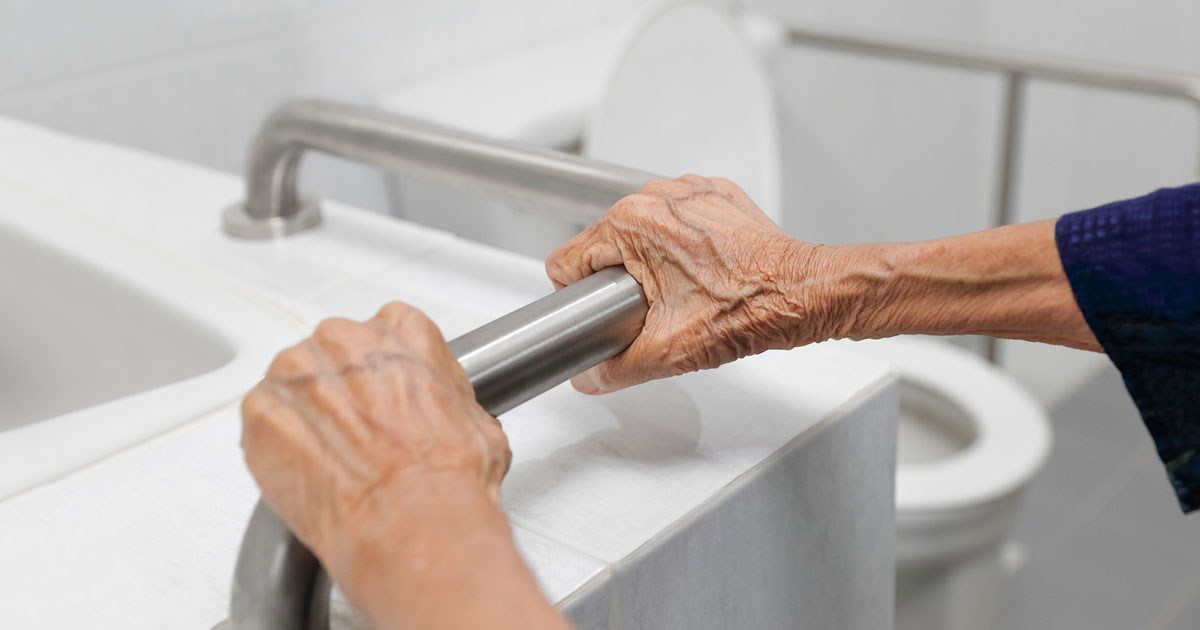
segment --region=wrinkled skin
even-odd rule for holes
[[[830,301],[823,297],[823,283],[815,272],[823,264],[822,247],[790,239],[733,183],[724,179],[687,175],[674,180],[652,180],[637,193],[621,200],[596,223],[552,253],[546,262],[546,272],[556,287],[566,286],[600,269],[621,264],[642,285],[650,308],[642,333],[625,352],[572,380],[577,390],[591,394],[609,392],[650,380],[714,367],[770,349],[789,348],[825,339],[832,335]]]
[[[434,325],[411,307],[391,303],[367,323],[329,319],[305,342],[280,354],[261,383],[245,398],[243,445],[247,461],[268,502],[316,554],[345,593],[382,628],[565,628],[568,624],[545,599],[517,553],[496,497],[511,458],[500,425],[476,404],[469,383]],[[655,180],[615,205],[603,218],[549,256],[546,272],[559,288],[605,267],[622,265],[641,283],[650,306],[643,331],[627,350],[573,380],[577,390],[594,394],[719,365],[769,349],[787,349],[831,338],[864,338],[908,334],[983,334],[1100,349],[1076,305],[1056,251],[1053,220],[1016,225],[936,241],[827,247],[788,238],[730,181],[688,175],[675,180]]]
[[[497,421],[477,404],[465,375],[434,324],[414,308],[392,302],[366,323],[334,318],[320,324],[311,338],[278,354],[263,380],[243,399],[243,447],[248,464],[269,503],[307,546],[320,558],[335,581],[354,593],[354,585],[370,579],[365,563],[373,553],[358,547],[378,544],[380,536],[420,538],[426,534],[413,524],[413,509],[435,513],[445,494],[468,502],[476,495],[496,506],[501,481],[511,461],[506,439]],[[471,510],[484,521],[500,514],[497,506],[494,512]]]

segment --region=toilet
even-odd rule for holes
[[[380,94],[375,104],[392,112],[483,135],[571,152],[669,177],[690,173],[719,174],[738,183],[773,220],[780,221],[779,131],[772,88],[755,46],[725,6],[698,2],[669,2],[649,5],[631,20],[594,25],[590,32],[547,41],[533,47]],[[415,178],[381,174],[392,215],[540,259],[585,227],[542,212],[484,199]]]
[[[780,183],[779,133],[772,87],[763,63],[764,50],[726,6],[699,2],[655,4],[630,24],[598,30],[596,36],[550,44],[541,54],[491,62],[487,71],[440,78],[440,85],[408,87],[381,100],[391,110],[490,135],[581,152],[587,156],[669,176],[691,173],[722,176],[737,182],[778,223],[784,218]],[[901,375],[896,488],[897,630],[991,630],[1007,575],[1021,562],[1021,549],[1008,541],[1024,491],[1044,464],[1051,442],[1049,423],[1039,404],[1008,375],[967,350],[925,337],[846,343],[846,349],[893,364]],[[399,182],[396,197],[400,206],[434,208],[440,217],[468,217],[480,241],[541,257],[580,228],[486,201],[472,201],[413,182]],[[488,106],[504,108],[504,114],[481,118],[463,110],[466,90],[486,80],[502,85],[535,83],[536,105],[523,110],[520,100],[489,101]],[[571,81],[546,81],[566,59],[585,71],[561,74]],[[578,83],[580,76],[591,73],[594,84]],[[462,207],[443,213],[447,200]]]
[[[1010,376],[973,353],[943,341],[912,337],[849,343],[847,349],[894,365],[900,373],[900,402],[896,482],[897,630],[994,630],[1007,577],[1023,563],[1022,550],[1008,539],[1025,491],[1043,466],[1051,446],[1050,422],[1040,404]]]

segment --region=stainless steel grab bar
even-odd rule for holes
[[[230,235],[246,238],[279,237],[319,225],[320,215],[316,202],[299,200],[296,189],[299,160],[305,150],[314,149],[543,208],[589,223],[618,199],[634,192],[653,175],[557,152],[511,144],[445,129],[367,108],[320,101],[301,101],[284,106],[268,120],[252,145],[247,185],[247,200],[225,211],[222,224]],[[475,389],[478,402],[495,416],[623,350],[640,332],[647,308],[640,286],[623,269],[611,267],[449,342]],[[258,502],[244,536],[235,571],[228,628],[235,630],[328,630],[330,581],[316,559],[264,502]]]
[[[554,211],[557,215],[589,225],[618,198],[634,192],[652,176],[644,172],[533,146],[501,141],[446,128],[372,108],[317,100],[303,100],[286,104],[269,117],[253,141],[248,158],[245,201],[228,208],[223,215],[223,228],[229,235],[240,238],[269,238],[283,236],[314,227],[322,220],[317,202],[300,198],[297,189],[300,161],[306,150],[319,151],[394,172],[418,176],[496,198]]]
[[[607,268],[449,342],[475,390],[477,401],[492,415],[499,415],[624,349],[640,332],[647,308],[640,286],[622,267]],[[236,565],[230,617],[232,630],[328,630],[330,582],[315,558],[266,504],[260,500],[251,518]]]

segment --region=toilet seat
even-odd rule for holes
[[[967,518],[1009,498],[1027,485],[1044,464],[1051,446],[1051,429],[1045,411],[1013,378],[976,355],[943,342],[917,338],[894,338],[855,342],[851,350],[892,363],[901,372],[901,380],[930,389],[960,407],[975,426],[977,437],[963,450],[938,460],[898,466],[896,484],[896,510],[901,521],[912,523],[941,515],[946,517]]]
[[[730,179],[742,187],[756,204],[777,224],[781,220],[779,134],[773,89],[760,55],[728,8],[715,3],[694,1],[657,3],[646,9],[626,32],[586,120],[582,144],[583,155],[648,171],[668,178],[690,173]]]

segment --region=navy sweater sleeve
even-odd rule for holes
[[[1200,183],[1173,189],[1163,189],[1146,196],[1063,216],[1056,225],[1057,247],[1076,300],[1092,332],[1123,376],[1124,382],[1154,440],[1184,511],[1200,510]]]

